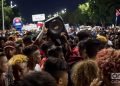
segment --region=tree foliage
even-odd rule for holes
[[[19,11],[17,11],[13,8],[10,7],[6,2],[6,0],[4,0],[4,14],[5,18],[4,16],[5,22],[5,29],[9,29],[12,24],[12,21],[14,17],[19,16]],[[2,29],[2,14],[0,16],[0,29]],[[2,0],[0,0],[0,13],[2,13],[2,4]]]
[[[114,0],[116,1],[112,0],[88,0],[88,1],[90,4],[91,13],[93,13],[92,16],[93,14],[92,19],[96,21],[95,22],[107,23],[111,23],[115,22],[113,21],[115,18],[115,10],[118,8],[120,8],[120,0]]]
[[[76,23],[84,24],[85,23],[90,22],[94,24],[102,24],[104,25],[106,23],[110,24],[115,23],[115,16],[116,18],[115,12],[116,12],[115,10],[119,8],[120,8],[120,0],[88,0],[84,3],[80,3],[77,9],[73,12],[67,12],[69,13],[65,15],[68,15],[66,16],[67,18],[67,22]]]

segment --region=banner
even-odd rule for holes
[[[13,20],[13,27],[18,31],[22,32],[23,23],[21,17],[15,17]]]
[[[37,15],[32,15],[32,20],[33,22],[44,21],[45,19],[45,14],[35,14]]]
[[[13,19],[13,26],[16,28],[22,28],[23,25],[22,20],[20,17],[17,17]]]

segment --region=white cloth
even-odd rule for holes
[[[39,63],[38,65],[37,63],[34,70],[38,72],[42,71],[41,70]]]
[[[112,41],[108,40],[108,45],[111,46],[113,45]]]

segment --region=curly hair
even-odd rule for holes
[[[104,49],[99,52],[98,53],[96,56],[96,60],[101,71],[103,75],[103,79],[105,80],[105,77],[110,83],[111,79],[111,73],[120,73],[120,50],[117,50],[110,48],[106,49]]]
[[[96,77],[97,79],[99,69],[95,61],[91,60],[84,60],[86,61],[79,62],[76,64],[74,66],[72,70],[72,73],[71,78],[74,85],[75,86],[90,86],[90,84]]]
[[[20,54],[16,55],[14,55],[9,61],[8,63],[11,65],[16,65],[14,64],[21,63],[29,61],[28,60],[27,56]]]

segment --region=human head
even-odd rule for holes
[[[22,38],[18,38],[16,42],[16,44],[17,54],[22,54],[22,49],[23,51],[24,46]]]
[[[64,59],[64,55],[62,49],[62,47],[60,46],[56,46],[54,45],[50,47],[47,52],[48,57],[53,57],[60,58]]]
[[[100,44],[101,44],[99,40],[95,39],[85,39],[87,40],[80,41],[79,45],[78,43],[79,48],[80,52],[79,50],[80,53],[83,52],[82,55],[84,52],[85,56],[84,54],[83,58],[87,58],[94,59],[96,55],[100,48],[99,49]]]
[[[24,37],[23,40],[24,45],[27,46],[31,45],[33,42],[31,37],[27,35],[27,36]]]
[[[9,36],[8,40],[11,41],[15,41],[15,36],[11,35],[12,36]]]
[[[56,79],[58,86],[67,86],[68,80],[67,66],[66,62],[62,59],[58,58],[48,58],[48,59],[44,65],[44,71],[48,72],[49,73]]]
[[[29,58],[28,63],[28,69],[29,67],[32,71],[37,63],[38,65],[41,59],[41,57],[40,52],[38,47],[34,45],[30,45],[30,46],[25,47],[23,51],[23,54],[27,56]]]
[[[44,55],[47,55],[47,52],[49,48],[53,45],[53,43],[49,41],[44,42],[41,46],[41,51],[45,52],[44,53]]]
[[[3,73],[8,71],[8,60],[5,54],[1,52],[0,53],[0,73]]]
[[[79,41],[87,39],[91,37],[91,35],[88,31],[84,30],[79,32],[78,31],[77,37],[78,35]]]
[[[5,43],[4,50],[4,51],[8,59],[9,59],[14,55],[16,54],[16,44],[12,41],[8,41]]]
[[[30,73],[32,74],[28,75],[21,80],[18,85],[19,86],[57,86],[55,79],[48,73],[46,72],[33,72],[35,73]]]
[[[84,60],[86,61],[79,62],[76,64],[74,66],[72,70],[72,73],[71,78],[74,85],[75,86],[90,86],[91,83],[96,77],[97,79],[99,70],[97,65],[94,61],[90,60]]]
[[[15,80],[20,80],[27,72],[27,63],[28,59],[27,56],[20,54],[16,55],[15,55],[9,60],[8,64],[9,63],[10,66],[11,64],[13,71],[13,73]]]
[[[107,44],[107,40],[108,41],[105,36],[99,35],[98,34],[96,39],[98,39],[101,43],[100,48],[101,46],[101,49],[105,48]]]
[[[120,73],[120,51],[118,50],[113,49],[111,48],[107,48],[109,49],[104,49],[99,52],[98,53],[96,57],[96,60],[100,69],[100,70],[103,75],[103,80],[106,86],[120,86],[117,84],[120,84],[120,83],[116,83],[115,84],[113,79],[112,81],[111,74],[114,73]],[[120,80],[118,81],[120,82]]]

